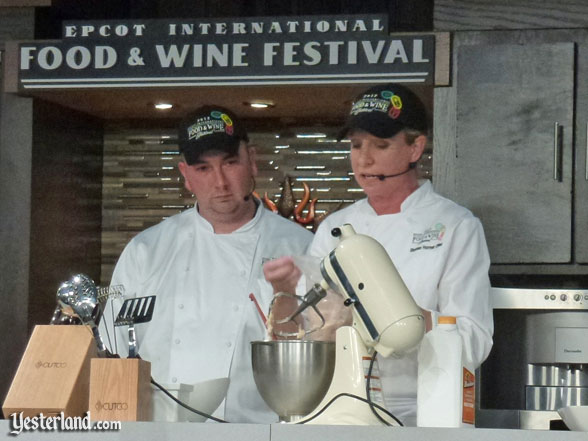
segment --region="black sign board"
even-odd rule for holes
[[[401,82],[432,84],[434,80],[435,36],[430,34],[388,35],[386,25],[387,17],[380,15],[367,16],[273,17],[202,20],[171,20],[64,22],[62,40],[19,44],[19,89],[24,90],[37,90],[81,88],[179,87],[221,85],[244,85]]]

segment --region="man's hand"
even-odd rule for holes
[[[271,283],[275,294],[282,292],[295,295],[298,282],[302,274],[301,270],[297,267],[291,257],[285,256],[266,262],[263,267],[264,275],[267,281]],[[298,302],[295,297],[283,296],[275,299],[270,317],[268,317],[270,328],[274,333],[274,337],[278,337],[279,333],[291,333],[295,334],[299,331],[299,327],[297,323],[293,321],[278,325],[274,322],[284,319],[294,313],[298,306]]]
[[[264,275],[267,281],[271,283],[275,293],[284,292],[292,294],[296,294],[296,286],[302,274],[301,270],[296,266],[293,260],[290,256],[285,256],[266,262],[263,266]]]

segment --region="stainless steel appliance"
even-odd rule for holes
[[[489,357],[477,371],[476,426],[533,429],[555,429],[562,425],[557,409],[569,405],[588,405],[588,290],[568,289],[541,289],[491,288],[495,324],[494,345]]]

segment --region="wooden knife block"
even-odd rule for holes
[[[114,359],[93,359],[91,363],[90,386],[90,419],[96,421],[152,421],[152,393],[150,385],[151,371],[151,363],[143,360],[131,358],[123,359]]]
[[[97,356],[97,347],[90,328],[86,326],[76,325],[37,325],[34,329],[2,407],[6,419],[13,413],[23,412],[24,417],[38,415],[42,412],[46,416],[57,415],[63,412],[65,416],[83,416],[88,410],[90,367],[90,359]]]

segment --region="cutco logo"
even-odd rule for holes
[[[442,240],[444,236],[446,228],[442,223],[436,223],[434,226],[427,229],[422,233],[413,233],[413,237],[412,244],[410,251],[412,252],[420,250],[433,249],[442,246]]]
[[[67,367],[67,363],[65,362],[47,362],[39,361],[34,364],[37,369],[42,368],[63,368]]]
[[[112,411],[127,410],[128,408],[128,403],[124,402],[110,402],[102,403],[101,401],[97,401],[95,405],[95,409],[98,411],[103,410],[108,411]]]

